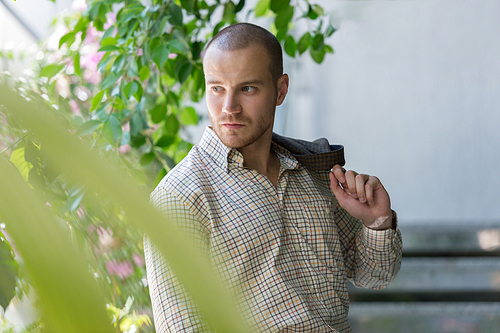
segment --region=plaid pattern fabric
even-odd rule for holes
[[[320,171],[331,170],[334,165],[338,164],[342,166],[345,164],[344,153],[344,147],[340,145],[330,145],[327,139],[324,138],[318,139],[312,142],[296,139],[286,137],[273,133],[272,139],[274,142],[288,150],[299,162],[307,168],[314,171]]]
[[[329,187],[328,171],[312,171],[307,169],[292,156],[289,151],[274,143],[272,147],[281,163],[277,188],[264,176],[243,166],[243,157],[237,150],[225,147],[212,130],[208,127],[201,141],[160,183],[151,196],[153,204],[179,226],[202,250],[229,290],[236,293],[243,300],[240,307],[253,332],[352,332],[347,318],[349,303],[346,280],[351,280],[356,286],[378,289],[385,287],[397,274],[401,263],[401,235],[397,228],[378,232],[364,227],[360,221],[353,218],[340,207]],[[207,331],[190,298],[179,283],[158,250],[146,238],[145,255],[155,324],[157,332],[194,332]]]

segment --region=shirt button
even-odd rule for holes
[[[329,208],[325,208],[325,212],[326,214],[330,214],[330,209]]]
[[[295,244],[294,246],[296,251],[299,252],[301,251],[301,248],[299,244]]]

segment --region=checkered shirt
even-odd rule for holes
[[[269,179],[255,171],[244,167],[241,153],[224,145],[211,129],[207,128],[199,144],[164,178],[153,192],[151,198],[154,205],[200,246],[202,251],[230,291],[242,296],[241,310],[253,332],[352,332],[347,318],[349,306],[346,281],[351,280],[356,286],[377,289],[383,288],[395,277],[401,265],[402,241],[398,228],[380,231],[368,229],[339,206],[329,186],[328,171],[312,171],[306,168],[292,156],[290,152],[273,142],[272,148],[280,160],[278,187],[274,186]],[[208,331],[190,297],[182,287],[156,247],[146,237],[145,246],[146,265],[155,324],[157,332],[203,332]]]

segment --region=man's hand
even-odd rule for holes
[[[344,209],[355,218],[360,219],[366,227],[373,229],[387,229],[393,227],[393,215],[391,209],[389,195],[377,177],[363,174],[358,174],[352,170],[346,171],[339,165],[335,165],[330,173],[330,178],[331,182],[330,186],[340,205]]]

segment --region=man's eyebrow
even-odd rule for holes
[[[258,79],[254,79],[254,80],[245,81],[237,84],[240,86],[259,85],[263,85],[265,84],[263,80]],[[216,79],[210,79],[205,83],[208,85],[217,85],[222,84],[222,81],[220,81]]]
[[[254,85],[264,85],[264,81],[263,80],[255,79],[254,80],[246,81],[239,84],[239,85],[243,86]]]
[[[210,85],[213,84],[220,84],[223,82],[213,79],[209,80],[205,83]]]

